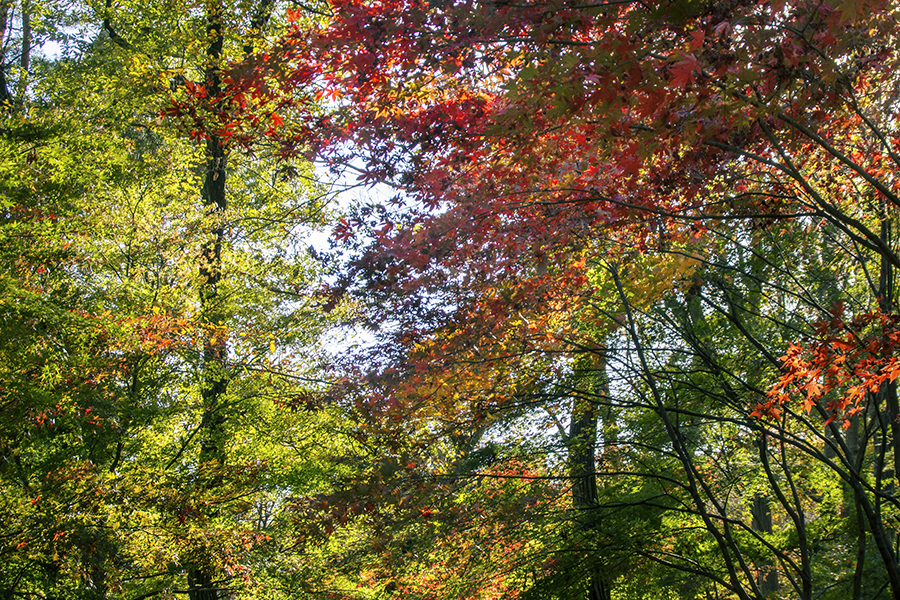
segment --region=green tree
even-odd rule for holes
[[[17,16],[31,9],[31,43],[13,34],[11,46],[37,48],[51,39],[61,40],[61,55],[30,62],[30,70],[6,65],[5,79],[25,82],[2,113],[3,261],[2,411],[3,561],[0,584],[4,594],[67,598],[120,596],[148,597],[187,591],[192,598],[218,598],[223,590],[250,595],[261,585],[288,597],[303,588],[285,583],[316,564],[300,559],[304,543],[296,543],[287,509],[289,496],[309,494],[324,486],[339,412],[317,400],[326,388],[320,335],[330,323],[317,306],[319,265],[305,253],[302,235],[326,222],[327,189],[315,184],[311,165],[278,157],[277,149],[222,137],[214,124],[201,135],[159,115],[204,85],[215,94],[227,61],[236,56],[247,60],[285,16],[264,2],[250,19],[240,6],[99,5],[17,9]]]

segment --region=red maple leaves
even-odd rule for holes
[[[791,344],[786,355],[781,357],[783,374],[770,391],[766,399],[755,407],[751,415],[763,418],[778,419],[794,398],[798,398],[804,411],[808,414],[815,411],[825,417],[826,423],[839,418],[846,427],[851,417],[865,408],[869,397],[881,392],[886,384],[892,384],[900,375],[900,358],[896,355],[900,344],[900,315],[883,313],[875,311],[858,315],[849,320],[844,321],[843,306],[837,306],[830,319],[822,321],[817,326],[818,338],[806,344]]]
[[[844,200],[865,184],[889,204],[900,205],[891,176],[897,165],[898,137],[871,119],[858,101],[888,87],[894,52],[879,41],[893,36],[894,20],[868,20],[846,6],[803,2],[737,2],[670,14],[635,5],[500,4],[487,11],[468,2],[437,6],[414,0],[366,2],[346,0],[332,3],[334,17],[319,29],[301,27],[295,13],[287,15],[295,27],[264,56],[231,69],[220,97],[210,98],[200,85],[180,91],[164,114],[184,119],[200,139],[211,129],[231,143],[245,143],[256,128],[277,139],[286,155],[315,152],[334,163],[355,162],[363,182],[388,181],[421,207],[370,226],[373,244],[356,265],[376,291],[397,294],[392,305],[450,318],[414,292],[447,293],[447,303],[460,308],[454,318],[483,325],[502,313],[511,318],[521,294],[497,294],[499,289],[544,289],[551,277],[578,279],[566,257],[587,251],[598,237],[642,251],[652,238],[657,245],[705,235],[704,219],[743,218],[770,221],[798,209],[838,223],[873,251],[883,252],[868,215]],[[776,416],[792,394],[800,394],[807,412],[819,407],[834,415],[857,409],[866,394],[897,378],[891,331],[860,345],[861,330],[851,327],[840,334],[833,330],[816,342],[790,348],[784,359],[784,376],[754,415]],[[354,235],[347,219],[335,231],[342,241]],[[687,214],[694,221],[690,230],[669,225]],[[884,3],[870,2],[867,9],[876,15]],[[756,181],[773,182],[763,190]]]

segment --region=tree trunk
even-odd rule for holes
[[[900,402],[898,402],[897,385],[895,381],[885,383],[879,391],[879,410],[883,399],[885,408],[886,407],[891,430],[891,439],[893,448],[894,466],[894,477],[900,474]],[[878,292],[880,308],[884,314],[890,314],[893,309],[893,297],[894,287],[893,268],[887,257],[882,256],[880,261],[879,280],[879,288]],[[890,220],[886,215],[882,218],[880,236],[885,246],[892,247],[892,233]]]
[[[6,40],[7,26],[9,19],[9,11],[12,5],[12,0],[0,0],[0,106],[4,105],[11,106],[13,102],[13,98],[9,90],[9,84],[5,68],[6,63],[5,48],[2,41]]]
[[[30,0],[23,0],[21,9],[22,31],[20,66],[20,76],[17,88],[17,101],[19,105],[24,105],[27,89],[28,79],[28,75],[30,68],[30,62],[31,40],[32,36],[31,29],[31,9]]]
[[[596,512],[598,503],[597,480],[595,466],[596,442],[600,412],[592,392],[599,391],[602,396],[608,395],[608,383],[605,372],[605,354],[599,353],[593,356],[593,363],[588,369],[576,368],[575,375],[576,387],[583,383],[593,388],[586,395],[575,389],[569,435],[567,440],[568,452],[569,473],[572,483],[572,499],[577,521],[577,526],[587,533],[596,528]],[[611,583],[605,568],[600,560],[592,557],[588,574],[589,589],[586,600],[611,600]]]
[[[772,519],[768,497],[758,495],[754,497],[751,508],[752,518],[751,526],[753,530],[762,533],[772,533]],[[762,593],[767,596],[772,593],[780,589],[778,574],[771,561],[765,561],[755,566],[758,570],[757,583]]]
[[[209,237],[201,249],[200,280],[200,298],[203,324],[206,329],[202,359],[203,375],[201,395],[203,410],[200,426],[201,444],[199,457],[202,493],[211,492],[221,485],[221,474],[225,461],[225,430],[226,417],[222,411],[222,400],[228,385],[226,337],[221,329],[224,319],[218,287],[222,276],[222,247],[225,236],[224,216],[227,206],[225,182],[227,152],[222,140],[213,132],[208,132],[206,147],[206,170],[201,194],[206,216],[212,224]],[[206,84],[210,98],[221,95],[220,63],[223,44],[222,6],[213,0],[207,3],[207,33],[209,44],[207,51]],[[189,600],[218,600],[218,593],[214,586],[214,569],[203,548],[197,548],[197,560],[188,570]]]

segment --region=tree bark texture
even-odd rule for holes
[[[603,353],[594,355],[596,359],[589,369],[575,369],[576,388],[583,384],[592,387],[587,393],[581,393],[576,389],[573,403],[568,441],[568,451],[569,473],[572,483],[572,501],[577,521],[577,526],[588,532],[596,528],[596,515],[591,513],[597,510],[598,500],[597,480],[595,464],[596,443],[600,413],[596,399],[597,394],[604,397],[608,396],[608,384],[605,373],[605,359]],[[587,600],[611,600],[611,584],[601,557],[591,557],[588,575],[589,584]]]

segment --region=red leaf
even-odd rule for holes
[[[698,73],[702,71],[701,65],[692,53],[687,55],[686,54],[684,59],[675,63],[669,70],[670,78],[670,83],[679,88],[684,89],[696,80],[695,71]]]
[[[705,32],[702,30],[696,30],[691,33],[692,40],[689,44],[689,51],[692,53],[698,49],[703,43],[705,36]]]

